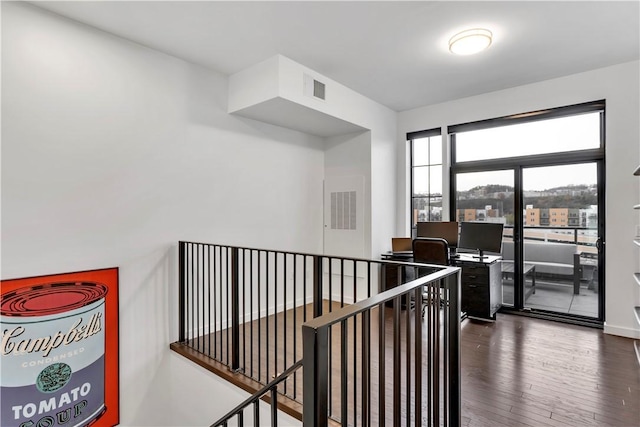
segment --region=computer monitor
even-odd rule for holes
[[[479,257],[484,258],[484,252],[500,253],[502,247],[503,229],[504,225],[501,223],[475,222],[461,222],[460,235],[458,248],[474,250],[479,252]]]
[[[418,222],[417,224],[416,237],[428,237],[445,239],[450,247],[454,248],[458,246],[458,222],[450,222]]]

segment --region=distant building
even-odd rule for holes
[[[533,205],[527,205],[524,214],[524,225],[531,227],[595,227],[597,220],[597,212],[594,206],[588,209],[564,208],[534,208]],[[487,205],[484,209],[460,209],[456,210],[456,220],[460,222],[484,221],[489,222],[505,222],[506,218],[501,213],[500,209],[493,209],[491,205]]]
[[[580,225],[580,214],[579,209],[568,209],[568,226],[573,227],[579,227]]]
[[[598,224],[598,213],[596,205],[593,205],[588,208],[579,210],[579,221],[581,227],[590,228],[597,228]]]
[[[525,212],[525,218],[524,225],[527,226],[540,226],[540,213],[541,209],[537,208],[528,207]]]
[[[575,227],[580,225],[579,209],[561,208],[549,208],[550,220],[550,226],[566,227],[569,226]]]
[[[549,209],[542,209],[540,210],[540,214],[539,225],[542,226],[549,226],[550,224],[550,220]]]
[[[489,222],[504,222],[502,218],[498,209],[493,209],[491,205],[487,205],[484,209],[460,209],[456,210],[456,217],[458,222],[486,221]]]
[[[581,217],[579,209],[567,208],[538,208],[528,207],[525,211],[525,226],[540,226],[563,227],[577,227],[581,226]]]
[[[433,221],[442,221],[442,206],[431,206],[429,211],[428,205],[420,209],[416,208],[413,209],[413,218],[414,224],[418,222]]]
[[[477,219],[477,210],[475,209],[457,209],[456,212],[456,217],[458,222],[465,222],[476,221]]]

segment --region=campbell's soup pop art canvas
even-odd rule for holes
[[[0,330],[2,334],[0,344],[0,427],[48,427],[113,426],[119,423],[118,357],[118,268],[107,269],[2,281],[0,292]]]

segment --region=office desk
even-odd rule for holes
[[[413,251],[389,251],[381,254],[381,258],[384,260],[393,260],[398,261],[411,262],[413,257]]]
[[[501,306],[502,300],[502,286],[501,256],[485,256],[482,260],[470,254],[459,254],[451,259],[452,264],[461,268],[461,311],[465,313],[470,317],[485,320],[495,320],[495,314]],[[407,271],[403,268],[393,265],[385,265],[384,270],[383,290],[387,290],[407,281]],[[382,253],[382,259],[408,262],[412,262],[412,251]]]

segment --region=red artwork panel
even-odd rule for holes
[[[0,281],[0,330],[2,334],[0,345],[0,387],[1,398],[0,425],[20,427],[57,426],[73,427],[88,426],[112,427],[119,423],[118,294],[118,268],[103,269]]]

